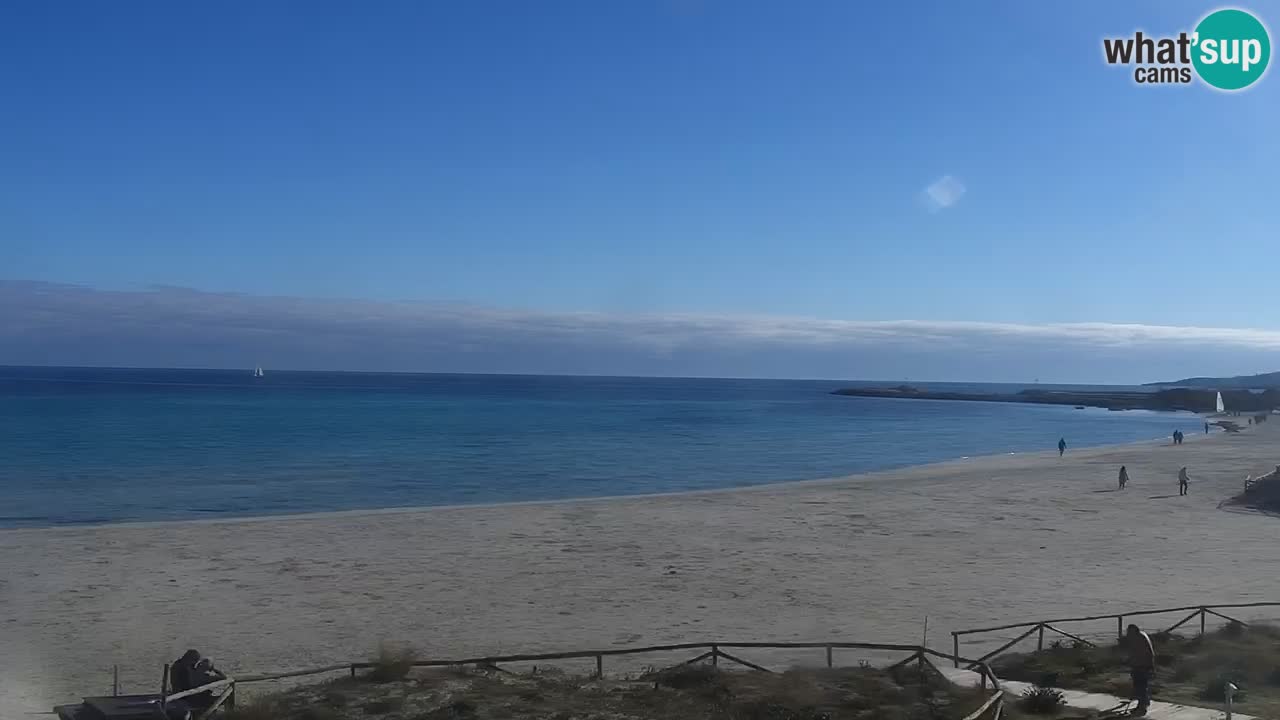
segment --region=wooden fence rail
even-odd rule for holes
[[[1092,646],[1092,642],[1074,634],[1061,630],[1055,624],[1087,622],[1116,619],[1117,638],[1123,638],[1125,618],[1191,611],[1188,615],[1162,632],[1169,633],[1199,617],[1200,621],[1199,634],[1205,633],[1206,617],[1210,615],[1243,625],[1248,624],[1217,611],[1225,609],[1268,607],[1280,607],[1280,602],[1237,603],[1179,607],[1108,614],[1051,619],[956,631],[952,631],[954,664],[958,668],[962,662],[971,662],[960,657],[960,639],[964,636],[1027,628],[1027,630],[994,650],[982,655],[978,660],[985,662],[1005,652],[1034,633],[1038,633],[1037,650],[1043,649],[1045,629],[1064,636],[1074,641]]]
[[[615,649],[477,657],[457,659],[438,659],[414,661],[410,664],[415,667],[440,667],[483,664],[492,665],[503,663],[592,658],[715,648],[750,649],[859,649],[884,651],[917,652],[921,646],[893,644],[840,642],[698,642]],[[366,661],[342,665],[341,668],[368,669],[375,667],[379,663]]]
[[[1273,471],[1259,476],[1247,476],[1244,483],[1244,491],[1247,495],[1259,482],[1268,482],[1280,479],[1280,464]]]
[[[708,661],[717,665],[721,659],[763,672],[771,672],[767,668],[724,651],[747,649],[821,649],[825,651],[826,667],[834,667],[833,652],[838,649],[851,649],[909,653],[908,657],[889,667],[897,667],[915,661],[938,670],[931,658],[950,660],[958,668],[963,663],[979,673],[981,685],[985,690],[988,682],[997,693],[966,720],[973,720],[994,707],[993,720],[999,720],[1002,704],[999,680],[986,662],[1033,635],[1037,634],[1037,649],[1043,649],[1046,631],[1060,635],[1079,643],[1094,645],[1091,641],[1056,626],[1061,624],[1116,619],[1118,638],[1123,636],[1125,618],[1191,611],[1187,615],[1163,632],[1170,632],[1200,617],[1200,634],[1205,632],[1207,615],[1231,622],[1246,624],[1219,611],[1226,609],[1280,607],[1279,601],[1189,606],[1061,618],[953,631],[953,653],[946,654],[918,645],[848,642],[696,642],[637,647],[546,653],[530,653],[450,659],[417,660],[410,663],[411,667],[443,667],[473,665],[498,670],[501,664],[574,659],[595,659],[595,677],[604,677],[604,658],[652,653],[703,650],[700,654],[680,664]],[[234,705],[236,685],[338,672],[348,672],[354,677],[359,670],[377,667],[379,663],[362,661],[280,672],[249,674],[216,682],[203,687],[170,695],[165,690],[169,666],[165,666],[160,696],[165,703],[202,692],[226,688],[215,705],[200,717],[207,717],[221,704]],[[1026,628],[1024,632],[975,660],[961,656],[960,637]],[[118,671],[113,668],[113,692],[118,693]]]
[[[909,653],[908,657],[891,665],[891,669],[914,662],[919,663],[922,673],[927,667],[942,675],[933,659],[967,662],[979,675],[982,690],[990,688],[993,692],[978,709],[964,719],[975,720],[988,713],[991,720],[999,720],[1003,707],[1003,690],[998,679],[983,659],[971,660],[943,653],[918,645],[848,642],[700,642],[648,646],[631,648],[542,653],[530,653],[450,659],[432,659],[413,661],[412,667],[444,667],[472,665],[500,670],[499,664],[574,659],[595,659],[595,678],[604,677],[604,657],[611,657],[692,650],[705,651],[679,665],[708,661],[717,665],[721,659],[761,672],[773,672],[767,668],[724,650],[761,649],[777,650],[798,649],[820,649],[825,651],[826,667],[834,667],[834,650],[849,649]],[[198,688],[169,695],[161,694],[166,703],[209,690],[229,688],[216,702],[233,706],[236,687],[242,684],[338,672],[349,672],[354,676],[359,670],[375,668],[379,663],[361,661],[281,672],[241,675]],[[214,705],[201,717],[208,717],[218,705]]]

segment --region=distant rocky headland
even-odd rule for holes
[[[970,401],[1062,405],[1105,408],[1111,410],[1136,410],[1187,411],[1199,413],[1213,413],[1216,408],[1217,390],[1186,388],[1172,388],[1146,392],[1136,391],[1090,392],[1028,389],[1015,393],[971,393],[929,390],[906,385],[893,387],[871,388],[842,388],[832,392],[837,395],[877,398]],[[1271,389],[1257,393],[1241,390],[1222,390],[1224,404],[1229,412],[1265,412],[1280,406],[1280,390]]]
[[[1194,388],[1220,390],[1225,391],[1229,389],[1247,389],[1260,390],[1274,388],[1280,388],[1280,372],[1270,372],[1258,374],[1241,376],[1221,377],[1196,377],[1167,382],[1148,383],[1149,386]]]

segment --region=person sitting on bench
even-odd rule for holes
[[[191,675],[192,687],[197,688],[226,678],[225,674],[215,668],[212,663],[212,659],[206,656],[200,658],[194,667]],[[189,704],[193,707],[201,709],[206,708],[213,704],[220,694],[215,695],[214,691],[207,691],[186,698]]]
[[[170,687],[170,693],[176,693],[186,691],[198,686],[194,681],[195,677],[196,667],[201,658],[199,652],[193,649],[188,649],[182,656],[171,665],[169,673]]]

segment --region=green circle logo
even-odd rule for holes
[[[1240,90],[1253,84],[1265,73],[1270,57],[1270,39],[1266,28],[1253,14],[1237,9],[1221,9],[1210,14],[1200,21],[1195,30],[1193,56],[1192,60],[1197,73],[1204,82],[1218,89],[1229,91]]]

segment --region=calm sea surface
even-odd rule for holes
[[[28,368],[0,367],[0,527],[33,526],[279,514],[317,511],[604,496],[732,487],[826,477],[978,455],[1052,449],[1061,435],[1074,447],[1150,439],[1201,426],[1194,415],[986,403],[866,399],[829,395],[849,382],[285,372],[271,371],[258,380],[247,371]],[[1021,386],[922,383],[929,388],[1016,390]]]

